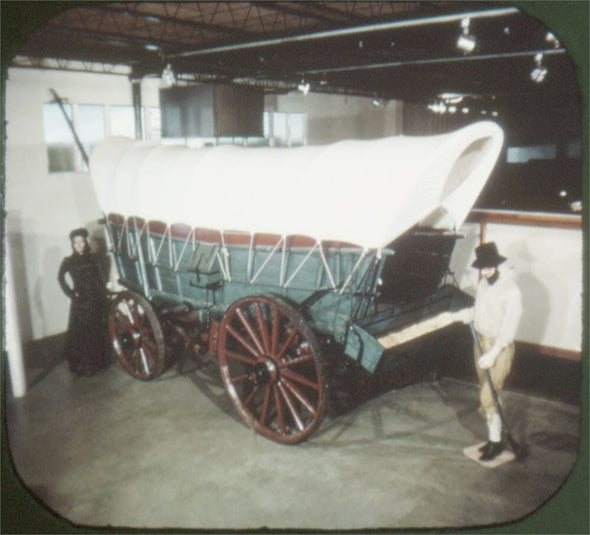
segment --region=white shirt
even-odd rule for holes
[[[514,341],[517,328],[523,311],[522,306],[521,294],[515,282],[508,276],[500,275],[494,284],[490,284],[486,278],[482,278],[477,287],[474,309],[474,325],[477,332],[484,336],[495,339],[494,344],[498,349],[502,349]]]

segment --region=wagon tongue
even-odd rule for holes
[[[364,368],[371,372],[375,370],[382,356],[385,352],[436,331],[462,321],[463,311],[473,306],[473,298],[454,286],[444,286],[433,294],[421,299],[382,311],[352,323],[347,332],[345,344],[345,353],[356,361]]]

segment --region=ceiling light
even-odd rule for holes
[[[464,54],[468,54],[474,50],[476,43],[475,39],[469,32],[470,18],[463,18],[461,22],[462,32],[457,41],[457,46]]]
[[[147,50],[152,51],[156,51],[160,50],[160,49],[159,45],[152,43],[147,43],[144,48]]]
[[[371,104],[375,107],[380,107],[382,106],[382,102],[381,100],[377,98],[373,98]]]
[[[171,86],[175,84],[176,80],[174,72],[170,63],[168,63],[163,70],[161,76],[162,79],[167,86]]]
[[[298,91],[302,93],[303,95],[307,95],[308,94],[310,89],[310,85],[309,83],[305,83],[305,81],[302,81],[297,87]]]
[[[548,72],[546,67],[542,65],[543,56],[542,52],[535,55],[535,66],[530,73],[530,77],[534,82],[539,83],[543,82]]]
[[[469,108],[467,107],[463,107],[461,111],[462,111],[463,114],[465,114],[469,113]]]
[[[447,105],[440,101],[438,101],[428,105],[428,107],[433,113],[442,114],[446,113],[447,111]]]
[[[559,48],[561,45],[559,41],[552,32],[548,32],[546,35],[545,40],[548,44],[552,45],[555,48]]]
[[[443,99],[446,103],[451,104],[457,104],[463,101],[463,95],[456,93],[443,93],[438,95],[438,98]]]

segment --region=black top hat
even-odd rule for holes
[[[79,228],[72,230],[69,235],[70,240],[73,240],[74,237],[79,236],[84,237],[82,238],[87,239],[89,234],[88,235],[88,231],[84,228]]]
[[[476,256],[476,260],[472,263],[472,267],[480,269],[486,267],[496,267],[507,259],[499,254],[495,242],[483,243],[475,249]]]

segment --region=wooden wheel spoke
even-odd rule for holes
[[[248,374],[244,374],[244,375],[234,377],[230,380],[231,384],[237,384],[241,382],[249,379],[249,375]]]
[[[146,372],[142,369],[143,364],[144,366],[144,361],[147,362],[147,360],[145,356],[145,353],[142,353],[142,348],[138,348],[133,354],[134,358],[134,365],[136,374],[141,375],[142,375]]]
[[[129,332],[133,326],[128,316],[124,313],[121,310],[117,309],[117,313],[115,319],[117,326],[118,331],[123,332]]]
[[[260,305],[257,301],[254,304],[258,325],[258,329],[260,333],[262,340],[264,351],[267,355],[270,354],[270,344],[269,335],[266,322],[264,319]]]
[[[137,326],[141,323],[139,319],[140,315],[135,301],[125,300],[124,302],[127,308],[127,317],[131,325]]]
[[[280,398],[278,387],[275,385],[273,385],[274,398],[277,416],[279,423],[279,427],[283,435],[286,434],[286,430],[283,411],[282,404]]]
[[[256,359],[252,359],[252,358],[246,355],[232,351],[227,350],[226,352],[227,356],[235,360],[237,360],[246,363],[244,364],[252,365],[256,364]]]
[[[157,349],[155,341],[150,337],[152,336],[143,336],[142,339],[142,344],[143,348],[148,350],[148,354],[149,353],[151,358],[153,358],[153,356],[157,354]]]
[[[227,330],[237,342],[238,342],[246,349],[257,359],[259,359],[261,355],[256,349],[235,330],[232,326],[228,325]]]
[[[288,338],[287,340],[283,345],[279,353],[276,357],[276,361],[281,361],[287,351],[298,333],[297,329],[293,329],[290,333]]]
[[[271,355],[275,355],[277,351],[279,337],[280,317],[280,313],[278,307],[273,304],[272,334],[271,343]]]
[[[277,382],[277,386],[282,396],[297,427],[301,431],[303,431],[304,427],[303,423],[294,405],[290,395],[281,382]]]
[[[281,375],[291,380],[304,385],[317,391],[321,390],[320,389],[320,382],[315,382],[301,375],[290,370],[281,370]]]
[[[255,387],[244,402],[243,403],[245,407],[248,407],[260,389],[262,385],[255,385]]]
[[[265,390],[264,397],[261,413],[258,422],[264,426],[266,423],[272,390],[273,386],[267,385]]]
[[[282,382],[285,386],[312,415],[316,416],[316,409],[310,401],[289,381],[283,376]]]
[[[280,369],[293,366],[314,360],[314,355],[310,353],[309,354],[294,358],[287,361],[280,362],[279,365]]]
[[[237,308],[236,313],[242,324],[246,330],[250,338],[254,343],[258,352],[260,355],[264,354],[264,349],[260,340],[250,322],[244,313],[240,308]]]

